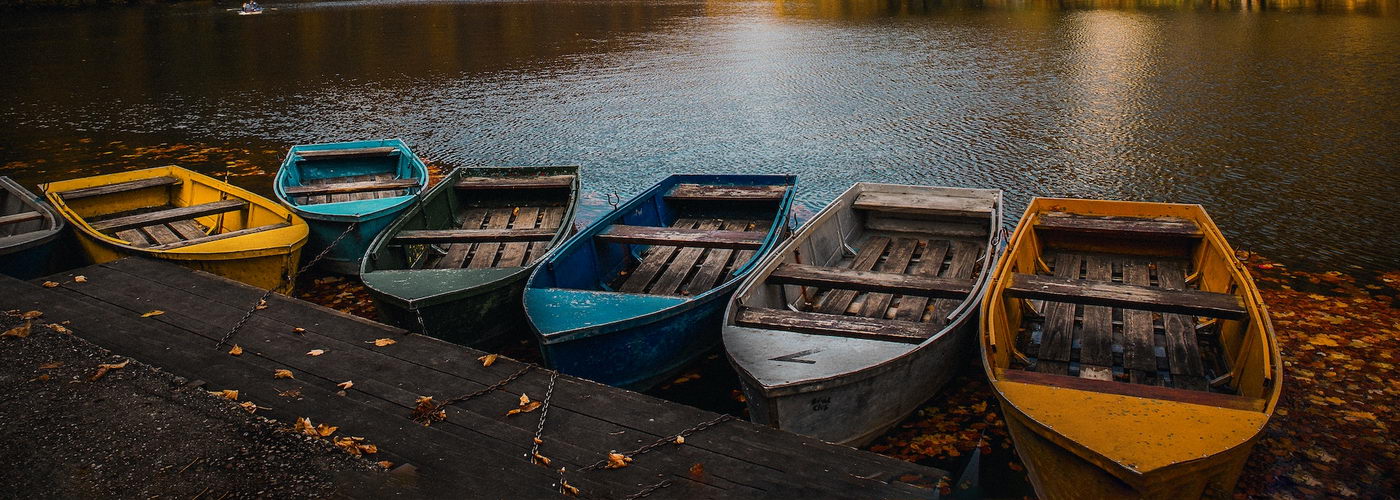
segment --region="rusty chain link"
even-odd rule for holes
[[[683,438],[693,433],[704,430],[734,418],[726,414],[722,414],[716,418],[703,422],[674,435],[662,438],[654,442],[637,449],[627,452],[621,452],[622,455],[630,457],[644,454],[656,448],[669,443],[674,443],[677,437]],[[606,458],[582,468],[581,470],[594,470],[607,464],[608,460]]]

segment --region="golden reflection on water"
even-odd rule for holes
[[[1400,14],[1400,0],[947,0],[772,0],[772,12],[777,15],[805,18],[849,19],[898,16],[927,13],[934,10],[981,9],[1047,10],[1052,11],[1088,9],[1137,10],[1187,10],[1260,12],[1267,11],[1309,11],[1323,13],[1348,13],[1390,16]],[[738,3],[731,0],[709,0],[706,5],[714,11],[725,11],[717,5]]]

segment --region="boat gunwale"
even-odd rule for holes
[[[375,140],[298,144],[290,147],[274,178],[274,194],[278,202],[299,216],[308,219],[344,223],[360,222],[379,218],[387,214],[395,215],[404,210],[405,205],[415,202],[428,188],[430,174],[423,160],[409,148],[407,143],[397,138]],[[328,207],[365,200],[355,200],[308,205],[294,204],[285,191],[288,186],[288,170],[295,167],[298,155],[302,151],[334,150],[340,148],[329,148],[325,146],[334,146],[365,143],[389,143],[400,149],[399,154],[408,157],[414,173],[419,175],[411,179],[417,180],[417,193],[407,194],[380,200],[397,200],[392,204],[370,211],[352,215],[324,213],[307,207]]]
[[[44,202],[43,198],[30,191],[9,177],[0,175],[0,187],[19,199],[21,203],[32,208],[37,212],[41,213],[47,222],[46,227],[32,231],[0,237],[0,256],[9,255],[47,244],[58,238],[66,224],[66,220],[51,204]]]
[[[842,386],[873,378],[895,369],[905,360],[966,326],[976,307],[967,307],[968,304],[979,304],[990,287],[991,270],[997,260],[1003,209],[1003,192],[998,189],[956,188],[899,184],[858,182],[839,195],[777,248],[773,249],[735,293],[727,308],[723,325],[726,337],[731,328],[744,328],[763,332],[800,333],[784,330],[744,327],[732,324],[739,305],[739,298],[751,288],[761,284],[760,280],[766,279],[776,267],[775,263],[822,225],[830,223],[828,219],[843,211],[856,211],[852,206],[839,207],[838,203],[849,197],[851,202],[867,188],[924,188],[957,189],[987,195],[993,199],[993,212],[990,216],[988,243],[983,250],[983,262],[977,283],[972,291],[960,304],[955,316],[943,328],[920,343],[914,344],[907,350],[882,362],[827,376],[780,384],[764,384],[726,350],[726,357],[745,383],[762,391],[765,396],[776,397],[814,392]]]

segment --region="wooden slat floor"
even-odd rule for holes
[[[207,237],[210,229],[192,218],[128,229],[108,233],[111,235],[126,241],[137,247],[145,247],[174,244]],[[133,211],[120,213],[89,220],[92,222],[143,213],[155,212],[177,208],[173,205],[155,206]],[[230,211],[219,216],[237,220],[245,215],[237,211]]]
[[[524,364],[503,357],[487,368],[477,361],[482,352],[396,329],[281,295],[273,295],[266,309],[258,311],[231,341],[245,348],[240,357],[215,344],[263,292],[236,282],[154,260],[131,258],[46,277],[63,285],[50,289],[0,276],[0,308],[44,311],[48,321],[70,321],[69,327],[78,335],[116,352],[205,384],[208,390],[238,389],[241,399],[265,408],[258,413],[290,424],[298,417],[341,427],[337,435],[361,436],[381,449],[372,459],[413,466],[404,487],[420,493],[503,498],[554,497],[560,465],[568,469],[568,481],[590,498],[622,498],[666,480],[671,484],[649,495],[656,498],[711,498],[791,496],[889,498],[934,498],[937,492],[899,481],[933,484],[944,472],[731,419],[688,436],[683,445],[668,444],[635,457],[630,467],[581,471],[613,450],[634,450],[714,418],[716,414],[564,375],[558,376],[539,451],[554,461],[550,469],[526,461],[541,411],[506,417],[523,392],[535,400],[544,399],[550,375],[537,367],[497,391],[448,407],[446,420],[424,427],[409,418],[420,394],[442,401],[486,387],[520,370]],[[273,379],[276,369],[292,370],[293,379]],[[353,387],[340,396],[338,384],[352,380]],[[396,339],[393,345],[374,346],[374,339]],[[142,314],[159,308],[164,314],[143,318]],[[318,357],[306,354],[315,348],[327,351]],[[75,274],[88,277],[84,284],[72,281]]]
[[[546,254],[550,247],[550,241],[538,242],[484,243],[454,243],[445,246],[441,256],[427,258],[423,267],[441,269],[509,267],[527,266]],[[458,229],[533,229],[558,230],[569,207],[561,206],[502,206],[490,208],[465,207],[457,213]]]
[[[676,296],[689,296],[701,294],[722,283],[735,269],[748,261],[754,255],[754,250],[738,250],[722,248],[707,248],[654,245],[642,252],[640,260],[613,283],[613,288],[621,292]],[[669,227],[687,229],[742,231],[766,233],[771,226],[772,220],[701,218],[679,218]]]
[[[400,196],[407,194],[408,190],[404,189],[381,189],[377,190],[348,193],[326,194],[295,197],[295,201],[301,205],[309,205],[350,201],[389,198]],[[306,181],[304,185],[310,186],[315,185],[334,184],[391,180],[396,178],[394,173],[380,173],[340,177],[323,178]]]
[[[972,280],[976,280],[978,258],[983,255],[984,244],[940,239],[890,237],[878,234],[872,234],[860,242],[857,255],[834,265],[860,271],[873,271]],[[941,328],[947,321],[946,317],[962,301],[955,299],[930,299],[926,297],[897,295],[806,287],[805,296],[811,298],[811,305],[802,309],[829,314],[845,314],[880,319],[892,319],[931,323],[934,328]]]
[[[1196,331],[1197,317],[1180,314],[1166,314],[1104,306],[1082,305],[1053,301],[1035,301],[1040,303],[1038,314],[1025,314],[1017,341],[1018,349],[1029,356],[1034,363],[1024,368],[1045,373],[1207,391],[1209,379],[1215,374],[1229,371],[1216,345],[1207,338],[1212,330]],[[1045,259],[1055,277],[1164,287],[1168,289],[1186,289],[1187,262],[1170,259],[1156,259],[1123,255],[1059,253],[1047,255]]]

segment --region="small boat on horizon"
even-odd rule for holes
[[[263,289],[288,290],[292,284],[286,279],[297,272],[300,251],[307,240],[308,226],[301,218],[274,202],[243,189],[181,167],[168,166],[53,182],[42,186],[48,200],[74,227],[78,243],[92,263],[98,264],[133,255],[151,257],[219,275]]]
[[[1000,190],[857,183],[837,198],[762,261],[735,293],[724,319],[724,346],[741,381],[751,421],[834,443],[860,447],[898,423],[937,392],[971,357],[975,326],[973,318],[995,262],[1002,210]]]
[[[427,187],[428,173],[425,165],[400,139],[298,145],[291,148],[276,176],[274,188],[277,199],[307,221],[311,231],[308,252],[317,253],[339,240],[320,263],[325,269],[339,274],[356,275],[360,270],[360,263],[372,240],[400,214],[416,201],[419,193]]]
[[[996,271],[983,304],[981,320],[983,362],[1035,491],[1040,498],[1176,498],[1223,497],[1232,492],[1252,447],[1276,408],[1282,386],[1282,364],[1267,310],[1251,278],[1215,224],[1200,205],[1069,199],[1036,198],[1029,204]]]
[[[64,219],[47,203],[5,175],[0,177],[0,273],[21,279],[30,279],[46,275],[54,271],[55,248],[65,226]]]
[[[481,347],[497,345],[512,335],[527,331],[521,299],[526,280],[535,263],[571,234],[579,185],[577,166],[535,166],[527,167],[464,167],[455,169],[423,196],[422,202],[405,211],[371,243],[359,276],[374,298],[380,314],[387,322],[460,344]]]
[[[650,388],[715,347],[720,341],[720,318],[731,293],[760,257],[784,237],[797,178],[786,175],[672,175],[610,212],[562,244],[535,267],[524,292],[525,313],[537,335],[546,364],[562,372],[620,387],[642,390]]]

